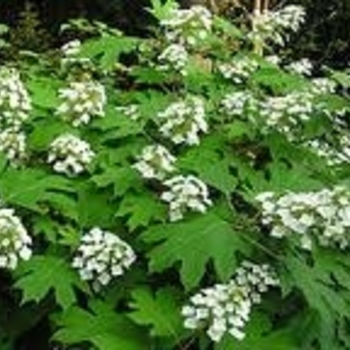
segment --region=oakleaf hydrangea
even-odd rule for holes
[[[170,11],[167,18],[160,21],[160,25],[165,28],[167,39],[171,42],[175,42],[194,46],[202,42],[207,38],[211,30],[213,20],[211,12],[204,6],[197,5],[187,9],[174,9]]]
[[[16,164],[20,161],[24,159],[25,155],[26,143],[26,135],[22,132],[16,129],[11,128],[7,128],[0,132],[0,151],[5,154],[6,158],[14,164]]]
[[[237,57],[230,63],[225,63],[221,64],[218,68],[220,73],[222,74],[224,78],[229,79],[238,84],[242,83],[246,80],[256,71],[258,67],[258,63],[254,60],[248,57]]]
[[[90,145],[86,142],[71,134],[63,134],[55,139],[51,144],[48,159],[48,163],[53,164],[53,168],[56,172],[63,173],[69,175],[76,175],[86,170],[86,166],[94,159],[95,153],[91,150]]]
[[[253,22],[253,27],[251,33],[248,35],[251,40],[255,42],[261,42],[262,44],[266,44],[266,42],[279,45],[284,46],[286,41],[289,39],[290,32],[297,32],[305,20],[306,13],[303,7],[295,5],[289,5],[274,11],[266,11],[259,14],[255,14]]]
[[[165,137],[171,139],[175,144],[179,144],[183,143],[189,145],[196,145],[200,143],[199,132],[208,132],[208,125],[205,118],[205,108],[204,103],[200,98],[192,96],[186,100],[172,103],[165,111],[158,113],[158,117],[161,123],[159,131]]]
[[[92,68],[92,62],[89,58],[85,57],[80,57],[79,55],[81,51],[82,44],[80,40],[76,39],[71,41],[70,41],[62,46],[61,48],[61,52],[63,56],[62,61],[61,59],[62,68],[71,72],[72,68],[75,67],[83,67],[88,70]]]
[[[158,58],[160,64],[158,67],[160,70],[169,71],[173,70],[178,72],[182,74],[182,75],[186,75],[186,71],[185,68],[187,64],[189,59],[189,55],[186,49],[182,44],[172,43],[164,49],[161,53]]]
[[[315,78],[311,79],[312,86],[311,87],[311,92],[316,95],[325,94],[331,94],[336,92],[336,88],[337,86],[336,82],[328,78]]]
[[[25,120],[29,119],[29,113],[31,109],[31,101],[28,93],[20,77],[19,72],[12,68],[4,67],[0,67],[0,123],[2,127],[20,128]]]
[[[189,304],[183,307],[182,314],[185,319],[184,324],[185,328],[192,329],[199,329],[206,328],[207,335],[215,342],[219,342],[226,333],[239,340],[241,340],[245,337],[244,328],[249,319],[253,305],[261,303],[261,295],[268,291],[269,287],[277,286],[279,282],[275,274],[267,264],[259,265],[246,261],[237,269],[235,277],[226,284],[217,284],[212,287],[203,289],[199,292],[190,298]]]
[[[106,94],[104,86],[98,82],[91,80],[84,81],[74,81],[69,84],[69,87],[59,89],[59,96],[62,101],[56,112],[64,120],[70,122],[73,126],[77,127],[83,124],[88,124],[93,117],[104,117],[104,109],[106,102]]]
[[[101,228],[95,227],[83,235],[75,257],[72,263],[72,266],[77,269],[82,280],[91,281],[95,290],[99,290],[103,286],[109,284],[111,280],[124,274],[136,260],[136,256],[133,250],[125,241],[121,240],[118,236],[111,232],[102,230]]]
[[[139,160],[133,167],[141,173],[144,178],[149,179],[154,179],[163,180],[167,175],[175,170],[174,164],[176,160],[164,146],[160,145],[151,145],[146,147],[142,150],[142,154],[139,156]]]
[[[169,203],[170,209],[169,215],[171,221],[175,221],[180,220],[184,217],[184,213],[188,210],[195,211],[203,213],[207,211],[207,208],[211,206],[212,202],[209,196],[209,192],[206,184],[196,177],[191,175],[186,176],[179,175],[165,181],[164,185],[170,189],[162,193],[161,199]]]
[[[303,59],[296,61],[292,62],[287,66],[286,67],[287,70],[291,72],[299,75],[310,76],[312,75],[313,66],[310,60],[306,58],[303,58]]]
[[[332,141],[336,141],[336,144],[330,142],[324,139],[319,138],[315,139],[309,141],[305,144],[307,148],[311,150],[315,153],[322,158],[324,158],[329,166],[336,166],[344,164],[350,164],[350,134],[339,134],[335,133]]]
[[[32,252],[31,245],[32,247],[32,240],[19,217],[16,216],[13,209],[1,208],[0,211],[0,268],[7,268],[12,270],[16,268],[19,261],[22,260],[26,260],[30,259]]]
[[[350,191],[341,185],[332,189],[324,189],[319,191],[295,193],[291,192],[281,195],[271,192],[266,192],[259,194],[256,198],[260,204],[262,212],[262,223],[270,228],[270,235],[278,238],[289,237],[294,238],[303,249],[310,250],[314,240],[323,246],[338,247],[342,249],[348,248],[350,241]]]
[[[259,103],[258,102],[251,92],[247,91],[238,91],[225,95],[221,102],[221,108],[224,113],[228,116],[233,117],[242,117],[243,115],[249,117],[253,112],[253,114],[257,112],[259,107]]]
[[[260,102],[260,108],[259,112],[262,121],[267,129],[274,129],[284,133],[287,138],[291,140],[295,139],[295,134],[302,122],[309,121],[315,109],[315,105],[313,100],[313,96],[311,93],[303,92],[293,92],[284,96],[273,96],[269,97],[264,101]]]

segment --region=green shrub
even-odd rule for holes
[[[20,65],[20,72],[9,65],[0,68],[0,151],[0,229],[1,303],[0,324],[2,349],[35,348],[122,350],[161,349],[323,349],[349,349],[350,282],[349,261],[350,194],[349,183],[350,137],[348,127],[350,78],[347,72],[324,71],[324,77],[312,78],[313,68],[307,60],[296,62],[278,62],[279,46],[286,45],[289,33],[298,29],[305,15],[303,9],[293,5],[254,20],[252,30],[248,21],[240,28],[200,7],[179,11],[171,0],[164,3],[153,0],[152,14],[159,22],[151,39],[129,37],[100,25],[96,35],[82,43],[78,40],[67,43],[54,58],[41,55],[37,61]],[[35,338],[45,339],[39,346]]]

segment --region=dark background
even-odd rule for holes
[[[273,3],[286,4],[291,3],[300,4],[306,7],[308,14],[307,23],[293,42],[292,50],[295,55],[300,57],[307,56],[321,64],[328,64],[341,67],[349,66],[350,60],[350,0],[296,0],[280,1],[274,0]],[[38,12],[42,28],[49,32],[52,38],[56,38],[59,25],[68,19],[82,17],[90,19],[95,19],[106,22],[123,30],[129,34],[144,34],[148,23],[151,19],[145,8],[148,4],[148,0],[31,0],[34,9]],[[1,22],[15,26],[18,22],[21,12],[25,7],[26,1],[20,0],[0,0],[0,10]],[[198,2],[206,0],[182,0],[183,4],[193,1]],[[247,0],[240,0],[245,3],[254,2]],[[229,0],[215,0],[219,2],[226,2]],[[55,46],[55,39],[51,42]]]

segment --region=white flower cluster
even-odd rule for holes
[[[345,163],[350,164],[350,134],[342,134],[338,135],[334,135],[334,140],[337,144],[335,145],[330,143],[325,140],[319,139],[315,139],[308,142],[306,144],[307,147],[312,150],[319,156],[326,159],[328,166],[334,166],[341,165]]]
[[[161,134],[165,137],[171,139],[175,144],[179,144],[183,143],[189,145],[197,145],[200,141],[198,136],[199,132],[207,132],[208,126],[205,117],[205,107],[203,101],[197,97],[191,97],[184,101],[176,102],[171,104],[165,111],[158,113],[158,117],[162,122],[160,129]]]
[[[315,94],[316,95],[327,94],[331,94],[336,92],[337,85],[336,82],[328,78],[315,78],[311,80],[312,84],[311,89],[311,93]]]
[[[236,59],[231,63],[224,63],[218,66],[218,71],[222,74],[224,78],[232,80],[236,83],[239,84],[243,83],[246,80],[256,71],[258,67],[258,63],[254,60],[248,57],[241,57]]]
[[[75,136],[70,134],[63,134],[55,139],[50,146],[50,150],[48,158],[48,163],[53,163],[53,168],[56,172],[63,173],[69,175],[75,175],[79,174],[85,170],[87,165],[91,162],[95,155],[91,149],[89,144]]]
[[[0,67],[0,126],[1,130],[0,137],[0,151],[4,153],[11,163],[15,165],[25,157],[25,134],[21,130],[23,124],[29,117],[29,113],[31,110],[31,103],[29,95],[22,82],[19,73],[14,69],[4,67]]]
[[[32,241],[21,221],[15,214],[13,209],[3,208],[0,211],[0,268],[7,268],[12,270],[16,268],[19,260],[26,260],[30,259],[32,252],[31,247]]]
[[[71,82],[67,88],[61,88],[59,91],[59,96],[62,101],[57,110],[56,113],[62,117],[62,119],[72,123],[73,126],[77,127],[83,124],[88,124],[94,116],[104,117],[104,109],[106,102],[106,93],[103,85],[95,81],[87,80],[88,81]]]
[[[236,275],[228,284],[217,284],[212,287],[203,289],[198,293],[190,298],[190,304],[183,307],[182,314],[185,319],[184,324],[185,328],[192,329],[199,329],[207,327],[206,334],[215,342],[219,342],[226,333],[241,341],[245,336],[244,327],[248,321],[253,305],[261,303],[261,294],[266,292],[270,286],[277,286],[279,282],[275,274],[267,264],[259,265],[246,261],[237,269]]]
[[[98,290],[103,286],[107,285],[113,278],[123,275],[127,269],[129,269],[136,259],[136,256],[133,250],[127,243],[111,232],[104,231],[97,227],[95,227],[82,236],[80,246],[78,247],[76,255],[72,263],[72,266],[77,269],[82,280],[92,281],[94,289]]]
[[[0,132],[0,151],[4,153],[9,160],[14,164],[19,160],[23,160],[25,156],[26,142],[26,135],[22,132],[13,128],[7,128]]]
[[[324,189],[320,191],[295,193],[292,192],[279,196],[272,192],[266,192],[259,194],[256,198],[260,204],[262,209],[262,223],[271,227],[271,236],[280,238],[285,237],[295,237],[302,248],[307,250],[311,250],[314,239],[322,246],[338,247],[343,250],[348,247],[350,243],[350,191],[341,185],[332,189]]]
[[[160,70],[169,71],[173,70],[183,75],[186,75],[186,69],[185,69],[189,59],[189,55],[186,49],[182,44],[172,43],[164,49],[158,58],[160,64],[158,67]]]
[[[29,113],[31,109],[31,103],[29,95],[22,82],[19,73],[14,69],[5,67],[1,67],[0,70],[0,122],[3,127],[13,127],[17,129],[21,127],[23,122],[29,118]]]
[[[81,49],[81,41],[77,39],[76,39],[64,44],[61,48],[61,50],[64,56],[69,57],[69,56],[73,56],[78,55]]]
[[[237,92],[230,93],[225,96],[221,102],[222,109],[225,114],[229,116],[240,117],[243,115],[248,115],[248,116],[252,113],[256,113],[259,106],[258,102],[251,92],[247,91],[235,91]]]
[[[139,157],[139,161],[132,166],[141,173],[144,178],[149,179],[154,179],[163,180],[166,178],[167,174],[173,172],[175,169],[174,164],[176,159],[164,146],[160,145],[151,145],[145,147],[142,151],[142,153]]]
[[[167,39],[171,42],[177,42],[181,44],[186,44],[192,46],[194,46],[202,42],[207,38],[212,26],[212,15],[206,7],[197,5],[187,9],[174,9],[169,12],[168,18],[161,20],[160,25],[165,28]]]
[[[61,59],[62,68],[66,69],[70,69],[73,66],[78,65],[84,67],[91,67],[92,63],[90,59],[85,57],[79,57],[79,55],[81,51],[82,44],[80,40],[76,39],[69,42],[62,46],[61,49],[63,56],[62,61]]]
[[[275,11],[269,11],[254,15],[253,29],[249,36],[252,41],[259,41],[263,43],[267,41],[283,46],[288,38],[288,31],[297,32],[302,24],[304,23],[306,17],[306,13],[303,7],[295,5],[289,5]]]
[[[188,210],[196,211],[202,213],[206,212],[207,208],[213,204],[209,197],[209,192],[206,184],[196,177],[191,175],[187,176],[178,175],[164,182],[164,185],[170,189],[162,193],[161,199],[169,203],[170,209],[169,217],[171,221],[176,221],[180,220],[184,217],[184,213]]]
[[[132,105],[122,106],[120,106],[116,107],[116,111],[117,111],[128,117],[132,120],[135,121],[139,119],[140,117],[140,113],[138,105],[134,104],[130,104]]]
[[[311,62],[308,58],[303,58],[303,59],[296,61],[293,62],[286,66],[286,69],[291,72],[299,75],[310,76],[312,75],[313,66]]]
[[[295,136],[292,130],[299,127],[301,122],[309,121],[314,111],[313,95],[306,92],[294,92],[284,96],[276,96],[268,97],[267,100],[260,103],[260,110],[259,112],[260,116],[267,128],[273,128],[281,132],[285,133],[286,137],[292,140]]]

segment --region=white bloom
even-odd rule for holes
[[[141,173],[144,178],[149,179],[155,178],[153,179],[163,180],[167,174],[175,170],[174,165],[176,158],[170,154],[170,153],[164,146],[160,145],[151,145],[144,148],[138,162],[133,166],[136,169]]]
[[[226,63],[219,65],[218,69],[221,74],[227,79],[233,80],[234,82],[238,84],[242,83],[246,80],[256,71],[258,67],[258,63],[254,60],[248,57],[238,57],[233,60],[232,63]]]
[[[333,190],[325,189],[320,191],[295,193],[291,192],[281,196],[267,194],[269,195],[261,194],[256,198],[262,207],[263,224],[270,226],[271,230],[270,235],[278,238],[294,236],[299,240],[301,248],[310,250],[315,239],[323,246],[336,246],[344,249],[350,245],[350,191],[344,187],[335,187]]]
[[[14,165],[25,157],[26,137],[24,133],[15,129],[9,128],[0,132],[0,151],[4,153],[8,160]]]
[[[21,80],[18,72],[14,69],[5,67],[0,67],[0,124],[4,127],[19,128],[25,120],[29,119],[29,113],[31,109],[31,103],[29,95]]]
[[[50,150],[48,158],[48,163],[52,163],[53,167],[56,172],[64,173],[68,175],[75,175],[80,173],[85,170],[87,165],[91,162],[95,155],[95,153],[91,150],[90,145],[86,142],[73,135],[69,134],[63,134],[57,138],[52,142],[50,146]]]
[[[305,58],[298,61],[293,62],[286,66],[286,69],[293,73],[306,76],[311,76],[312,74],[313,66],[309,59]]]
[[[32,241],[21,221],[14,213],[14,209],[0,209],[0,268],[16,269],[19,260],[27,260],[31,257],[32,253],[31,247]]]
[[[267,56],[266,55],[265,60],[268,62],[275,65],[279,65],[281,60],[281,58],[279,56],[275,55],[269,55],[271,56]]]
[[[252,94],[251,92],[247,91],[238,91],[226,95],[221,102],[223,112],[229,116],[241,117],[246,114],[250,115],[251,113],[255,113],[259,108],[258,102]]]
[[[342,134],[336,130],[333,130],[334,133],[332,138],[333,144],[328,141],[320,139],[315,139],[309,141],[304,145],[313,151],[319,156],[325,159],[329,166],[336,166],[350,163],[350,135],[346,133]]]
[[[184,318],[184,327],[190,329],[199,329],[203,327],[207,327],[207,335],[215,342],[219,342],[226,333],[241,341],[245,336],[244,327],[249,320],[250,313],[253,305],[261,302],[261,294],[266,292],[270,286],[277,286],[279,282],[275,274],[268,265],[258,265],[245,261],[237,270],[235,277],[228,284],[217,284],[209,288],[205,288],[190,298],[189,304],[182,307],[182,314]]]
[[[313,95],[306,92],[294,92],[284,96],[275,96],[269,97],[264,101],[259,104],[259,112],[263,130],[267,131],[271,129],[277,130],[285,134],[288,139],[292,141],[296,136],[300,128],[302,123],[309,120],[315,111],[315,107],[313,101]]]
[[[176,176],[164,182],[164,185],[170,189],[162,193],[161,199],[169,203],[170,209],[170,221],[176,221],[182,219],[187,209],[203,213],[206,212],[207,208],[213,204],[209,197],[209,192],[207,186],[199,179],[191,175],[186,177],[179,175],[181,176]]]
[[[134,262],[136,258],[134,251],[130,246],[116,235],[108,231],[104,231],[97,227],[95,227],[82,236],[80,245],[77,250],[76,255],[72,263],[72,266],[77,269],[82,280],[85,280],[93,282],[93,287],[97,290],[106,285],[112,280],[124,274]]]
[[[336,82],[328,78],[315,78],[311,80],[311,81],[313,85],[311,88],[312,93],[313,93],[317,95],[322,94],[335,93],[337,85]]]
[[[160,70],[174,70],[179,72],[184,75],[186,75],[185,68],[188,62],[189,56],[187,51],[185,47],[181,44],[173,43],[166,47],[160,55],[158,59],[161,65],[159,67]]]
[[[56,111],[56,114],[60,115],[62,119],[71,122],[73,126],[79,126],[83,124],[88,124],[94,116],[104,117],[104,109],[106,102],[106,95],[104,86],[96,81],[89,81],[71,82],[69,87],[59,89],[59,96],[62,102]]]
[[[169,12],[168,18],[161,20],[160,25],[165,28],[167,39],[172,42],[178,42],[192,46],[195,46],[206,39],[211,30],[212,24],[212,15],[205,6],[193,6],[189,9],[174,9]]]
[[[191,97],[184,101],[172,103],[166,110],[158,114],[158,117],[162,123],[160,130],[161,134],[166,137],[171,139],[176,144],[184,143],[190,145],[195,145],[200,143],[198,134],[201,132],[207,132],[208,126],[205,117],[205,109],[203,101],[197,97]]]
[[[81,49],[81,41],[77,39],[74,40],[70,41],[62,46],[61,49],[63,55],[69,57],[69,56],[73,56],[78,55]]]
[[[303,7],[294,5],[289,5],[276,11],[267,11],[254,16],[253,27],[252,31],[249,35],[249,38],[254,42],[260,42],[264,44],[269,42],[283,46],[289,37],[289,32],[297,32],[302,24],[305,20],[306,14]]]

